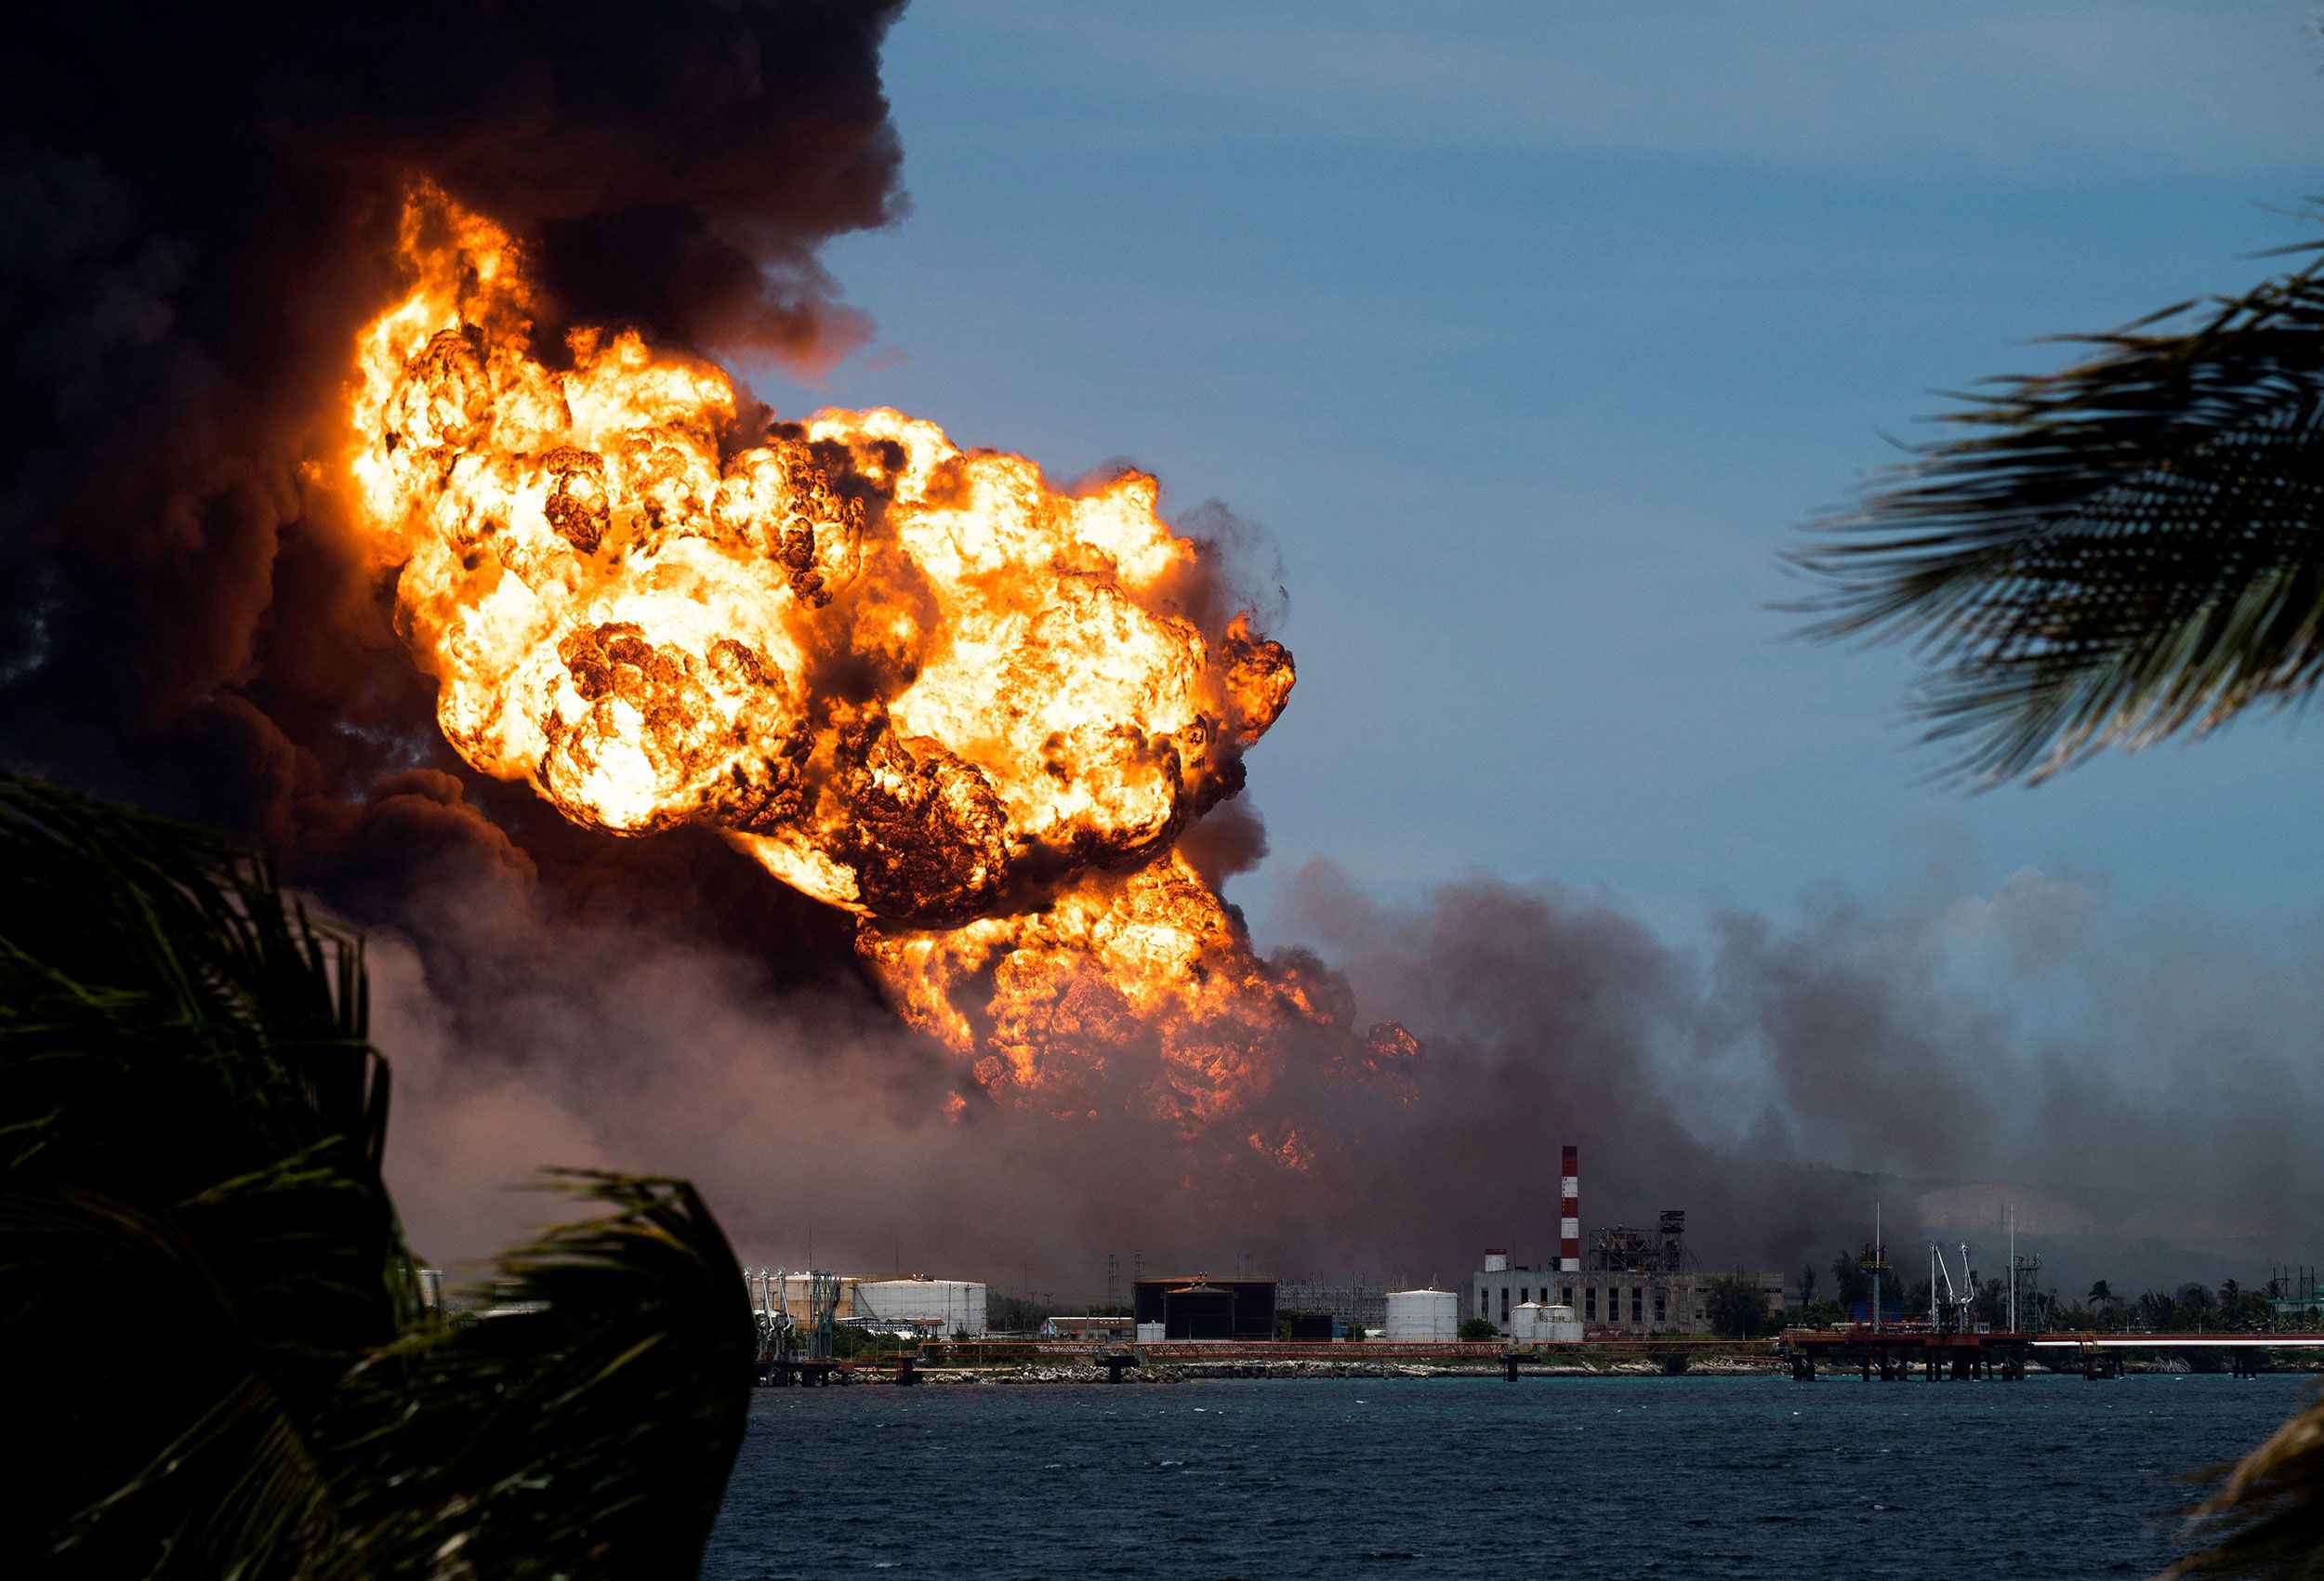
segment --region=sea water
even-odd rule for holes
[[[2040,1375],[2022,1382],[1870,1382],[1829,1375],[1812,1385],[1776,1377],[1314,1379],[1163,1384],[868,1386],[760,1391],[703,1574],[718,1581],[897,1571],[908,1575],[1435,1576],[1475,1578],[1689,1575],[1785,1578],[1920,1574],[2068,1577],[2150,1574],[2185,1548],[2177,1513],[2198,1494],[2184,1477],[2252,1447],[2311,1394],[2309,1379],[2167,1374],[2101,1382]]]

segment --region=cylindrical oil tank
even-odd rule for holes
[[[1520,1344],[1549,1343],[1579,1343],[1583,1337],[1583,1326],[1576,1318],[1572,1308],[1561,1305],[1529,1302],[1519,1305],[1513,1311],[1510,1327],[1511,1337]]]
[[[961,1333],[979,1337],[988,1333],[987,1287],[983,1282],[914,1278],[858,1282],[853,1292],[855,1316],[861,1320],[916,1324],[940,1331],[944,1337]]]
[[[1391,1291],[1386,1296],[1383,1338],[1390,1340],[1420,1341],[1449,1341],[1455,1337],[1458,1327],[1459,1297],[1453,1292],[1431,1289]]]

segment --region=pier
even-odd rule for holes
[[[1925,1379],[2023,1381],[2028,1363],[2038,1356],[2056,1370],[2079,1370],[2090,1380],[2122,1377],[2124,1351],[2226,1350],[2233,1377],[2258,1377],[2265,1369],[2265,1352],[2272,1350],[2324,1348],[2324,1334],[2231,1333],[2120,1334],[1952,1330],[1856,1324],[1844,1328],[1787,1331],[1776,1342],[1777,1354],[1788,1359],[1794,1380],[1815,1382],[1822,1373],[1855,1370],[1863,1380],[1903,1381],[1917,1374]]]

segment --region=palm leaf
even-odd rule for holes
[[[2195,1525],[2211,1545],[2176,1564],[2169,1574],[2295,1577],[2324,1577],[2324,1400],[2294,1415],[2272,1437],[2227,1471],[2215,1493],[2195,1509]]]
[[[2093,354],[2059,373],[2003,380],[1944,419],[1967,432],[1922,449],[1913,462],[1882,477],[1857,509],[1816,524],[1822,541],[1789,558],[1824,585],[1803,604],[1813,635],[1908,641],[1933,670],[1914,702],[1933,738],[1954,747],[1953,771],[1983,783],[2047,776],[2114,743],[2133,748],[2184,730],[2210,731],[2253,704],[2297,705],[2324,676],[2324,284],[2314,264],[2239,296],[2173,308],[2111,334],[2082,339]]]
[[[376,1433],[349,1448],[354,1484],[385,1492],[356,1509],[363,1554],[422,1568],[451,1542],[468,1569],[485,1576],[574,1575],[656,1578],[698,1571],[726,1479],[742,1441],[756,1340],[738,1263],[693,1187],[673,1179],[574,1173],[551,1183],[613,1206],[612,1214],[551,1229],[501,1257],[484,1299],[451,1322],[376,1358],[357,1381],[375,1390]],[[414,1444],[427,1445],[426,1459],[415,1465]]]
[[[383,1063],[363,1040],[361,962],[352,941],[313,927],[261,864],[219,838],[0,776],[0,1131],[8,1140],[0,1189],[0,1330],[11,1354],[44,1358],[24,1382],[26,1417],[58,1423],[60,1440],[26,1469],[0,1523],[0,1554],[38,1554],[81,1574],[289,1574],[324,1526],[331,1496],[317,1466],[337,1382],[359,1357],[394,1338],[414,1302],[412,1268],[378,1172],[388,1086]]]
[[[45,1438],[0,1506],[0,1573],[262,1577],[680,1575],[695,1570],[743,1429],[754,1337],[733,1253],[692,1188],[673,1180],[591,1175],[561,1180],[612,1211],[540,1234],[508,1256],[480,1306],[453,1322],[427,1308],[380,1173],[390,1082],[366,1038],[367,1004],[359,942],[310,920],[263,863],[230,842],[0,773],[0,1345],[40,1363],[12,1380],[12,1404]]]

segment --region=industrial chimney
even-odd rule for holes
[[[1578,1147],[1569,1143],[1564,1147],[1562,1173],[1559,1271],[1570,1274],[1580,1271],[1580,1231],[1578,1210]]]

